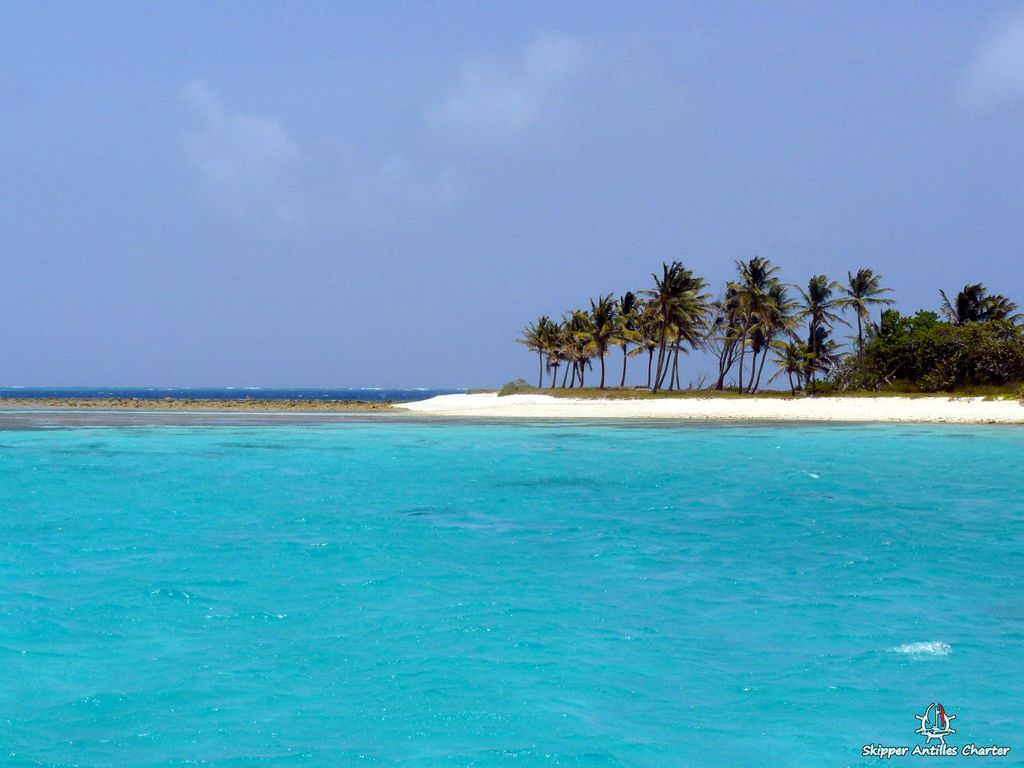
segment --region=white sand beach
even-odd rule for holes
[[[494,393],[444,395],[416,402],[396,404],[396,407],[423,414],[456,417],[531,418],[585,418],[795,421],[962,423],[1024,424],[1024,405],[1016,400],[986,400],[980,397],[908,397],[744,398],[590,399],[576,399],[543,395],[512,395],[500,398]]]

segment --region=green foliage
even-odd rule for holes
[[[1024,380],[1024,332],[1010,321],[971,322],[961,325],[941,321],[934,312],[920,311],[912,317],[901,316],[896,310],[883,312],[880,325],[870,329],[865,348],[865,375],[876,385],[885,386],[897,381],[911,382],[925,392],[941,392],[974,385],[999,385]]]
[[[987,289],[982,283],[967,284],[952,300],[940,289],[940,294],[943,300],[941,310],[944,316],[954,325],[964,325],[968,323],[1006,320],[1015,321],[1020,316],[1013,313],[1019,307],[1006,297],[998,294],[989,294]]]
[[[778,268],[762,256],[736,262],[737,273],[716,302],[705,292],[706,282],[678,261],[662,263],[662,274],[653,274],[654,288],[622,294],[616,302],[610,292],[591,300],[589,309],[567,311],[560,322],[543,315],[524,329],[519,342],[538,355],[536,389],[521,379],[503,386],[500,395],[543,389],[545,369],[550,373],[546,393],[561,387],[576,390],[587,387],[587,372],[599,367],[599,389],[606,386],[606,357],[613,346],[622,347],[621,374],[615,377],[624,388],[629,357],[646,356],[647,388],[653,393],[680,388],[679,359],[693,349],[713,352],[718,361],[716,392],[734,385],[737,394],[758,393],[767,365],[769,383],[783,377],[793,395],[802,390],[815,395],[897,393],[920,395],[937,392],[980,392],[1000,397],[1013,394],[1024,379],[1024,317],[1016,313],[1017,305],[1003,294],[990,294],[982,283],[969,284],[952,297],[940,291],[942,315],[924,309],[909,317],[887,309],[875,325],[872,313],[893,303],[878,274],[867,268],[848,272],[845,286],[819,274],[812,276],[795,301],[777,275]],[[853,348],[842,349],[835,332],[838,324],[853,326]]]
[[[1018,400],[1024,402],[1024,385],[1021,385],[1019,389],[1018,388],[1017,396]]]
[[[822,381],[813,381],[807,384],[806,391],[807,395],[820,396],[824,396],[837,394],[841,389],[839,383],[833,380],[824,380]]]
[[[528,382],[521,378],[518,378],[503,385],[497,394],[500,397],[516,394],[528,393],[535,390]]]

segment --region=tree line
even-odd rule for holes
[[[716,299],[708,293],[706,281],[679,262],[664,263],[651,288],[616,296],[611,293],[590,300],[590,309],[573,309],[557,320],[545,315],[526,326],[517,341],[538,354],[538,388],[544,388],[545,372],[550,373],[549,387],[585,387],[587,374],[597,363],[600,389],[607,386],[606,360],[613,347],[621,348],[620,388],[625,386],[629,358],[646,357],[646,387],[654,393],[682,388],[679,371],[680,359],[693,350],[709,351],[718,360],[714,390],[723,390],[728,380],[739,393],[753,393],[785,374],[791,391],[819,389],[826,381],[843,389],[875,388],[892,382],[877,366],[894,362],[869,353],[882,332],[883,318],[895,311],[883,312],[878,324],[871,322],[871,311],[894,303],[880,276],[867,267],[849,273],[843,283],[814,274],[804,286],[791,286],[778,279],[778,267],[762,256],[735,262],[736,273]],[[1017,325],[1016,305],[1003,295],[989,294],[983,284],[970,284],[951,298],[940,290],[945,325],[956,327],[987,322],[1013,329],[1024,366],[1024,340]],[[834,335],[839,324],[856,329],[852,351],[844,351]],[[764,379],[767,361],[775,363],[775,373]]]

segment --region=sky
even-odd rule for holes
[[[835,279],[864,266],[882,274],[901,310],[937,309],[939,291],[978,281],[1024,304],[1024,253],[1024,2],[799,3],[557,2],[50,3],[34,1],[0,5],[0,384],[33,386],[492,386],[536,372],[536,358],[513,342],[524,324],[542,314],[557,316],[603,293],[645,289],[663,261],[680,260],[720,291],[736,260],[765,255],[795,285],[822,271]],[[684,364],[684,381],[696,381],[706,361]]]

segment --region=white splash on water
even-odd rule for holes
[[[893,652],[912,655],[948,656],[952,651],[951,646],[947,643],[939,641],[929,641],[927,642],[920,642],[901,645],[892,649]]]

